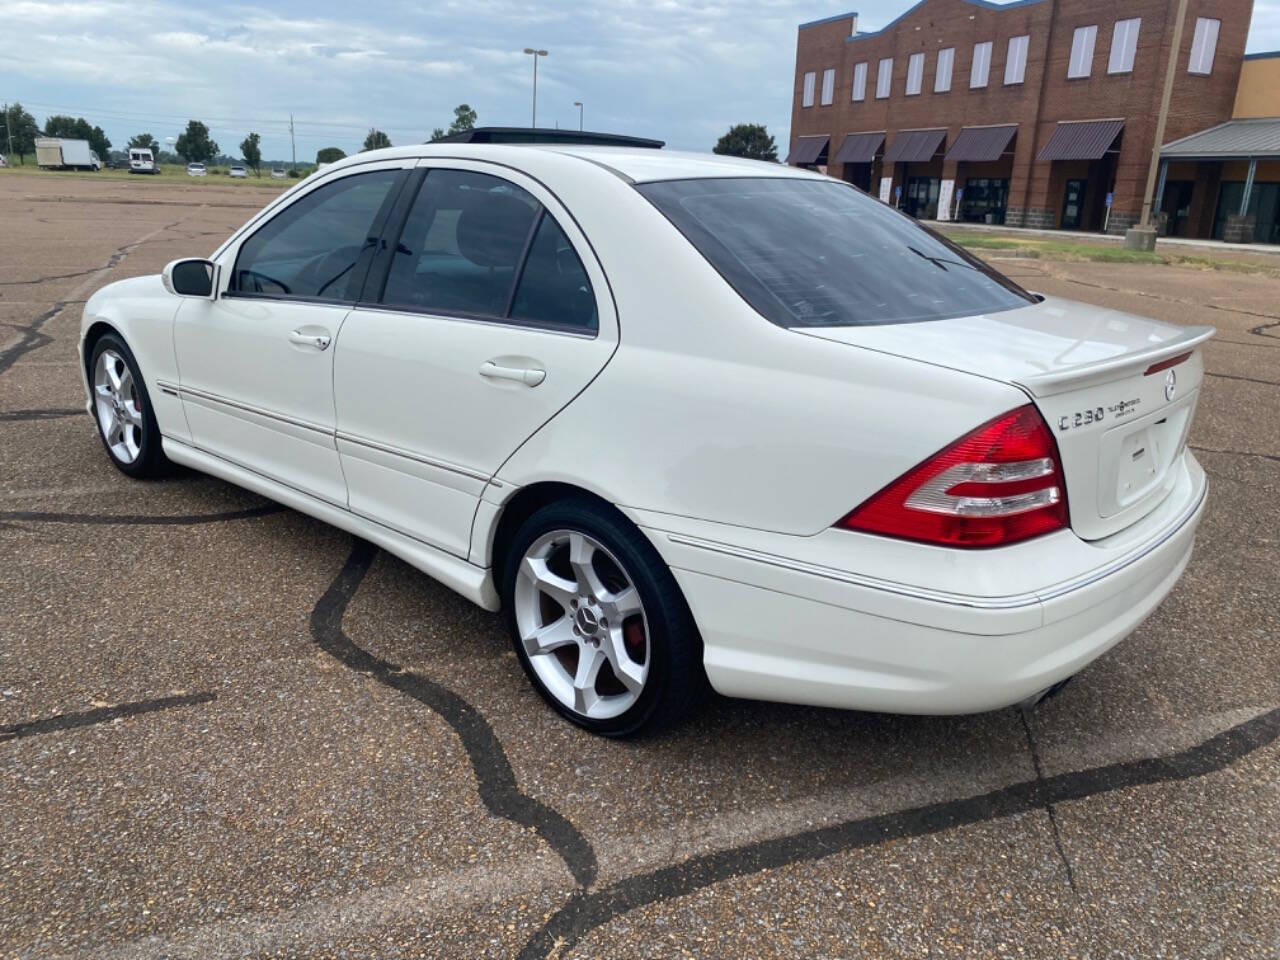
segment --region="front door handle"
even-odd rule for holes
[[[503,366],[491,360],[483,363],[479,370],[480,375],[488,379],[498,379],[515,381],[534,388],[545,380],[546,372],[542,369],[529,367],[528,368]]]
[[[321,351],[327,350],[331,342],[331,337],[328,333],[310,332],[303,329],[294,329],[289,336],[290,343],[312,347]]]

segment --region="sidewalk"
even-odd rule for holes
[[[951,221],[929,221],[927,225],[940,230],[968,230],[1001,234],[1051,237],[1062,240],[1087,240],[1120,243],[1124,240],[1122,236],[1076,231],[1013,227]],[[1160,237],[1156,247],[1173,246],[1226,251],[1243,254],[1252,253],[1280,256],[1280,245],[1268,244],[1232,244],[1216,240],[1174,237]]]

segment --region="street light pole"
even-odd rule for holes
[[[533,56],[533,90],[532,119],[531,126],[536,129],[537,66],[539,58],[548,56],[548,51],[546,50],[531,48],[524,48],[524,54]]]
[[[583,112],[584,106],[582,101],[575,101],[573,105],[579,108],[579,131],[583,132]]]
[[[1147,235],[1140,237],[1135,233],[1132,239],[1127,235],[1127,242],[1139,247],[1149,249],[1154,247],[1154,226],[1152,222],[1153,195],[1159,170],[1162,145],[1178,64],[1188,0],[1179,0],[1168,59],[1166,72],[1145,189],[1139,232]]]

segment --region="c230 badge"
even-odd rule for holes
[[[1100,406],[1061,416],[1058,422],[1058,430],[1064,431],[1087,426],[1101,422],[1108,418],[1117,420],[1131,416],[1141,404],[1141,399],[1135,398],[1107,406]],[[1166,382],[1166,399],[1172,399],[1171,389]]]

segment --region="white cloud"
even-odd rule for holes
[[[311,158],[320,145],[357,149],[369,125],[388,131],[394,143],[426,139],[433,127],[448,125],[454,105],[465,101],[477,110],[482,124],[524,124],[529,116],[532,63],[521,51],[532,44],[551,51],[539,64],[539,122],[577,125],[576,100],[584,100],[586,127],[658,137],[678,147],[706,150],[732,122],[766,122],[785,153],[797,23],[840,12],[805,0],[602,0],[590,6],[556,0],[531,5],[525,0],[401,0],[373,5],[321,0],[279,0],[269,8],[237,4],[208,6],[168,0],[0,1],[0,88],[4,97],[24,101],[40,119],[54,112],[73,112],[103,126],[118,146],[143,129],[158,136],[176,135],[189,116],[206,120],[220,145],[231,151],[251,128],[262,134],[267,157],[288,157],[288,114],[295,114],[299,157]],[[1280,48],[1280,0],[1257,0],[1250,50]],[[909,0],[872,0],[856,5],[866,27],[882,26],[909,7]]]

